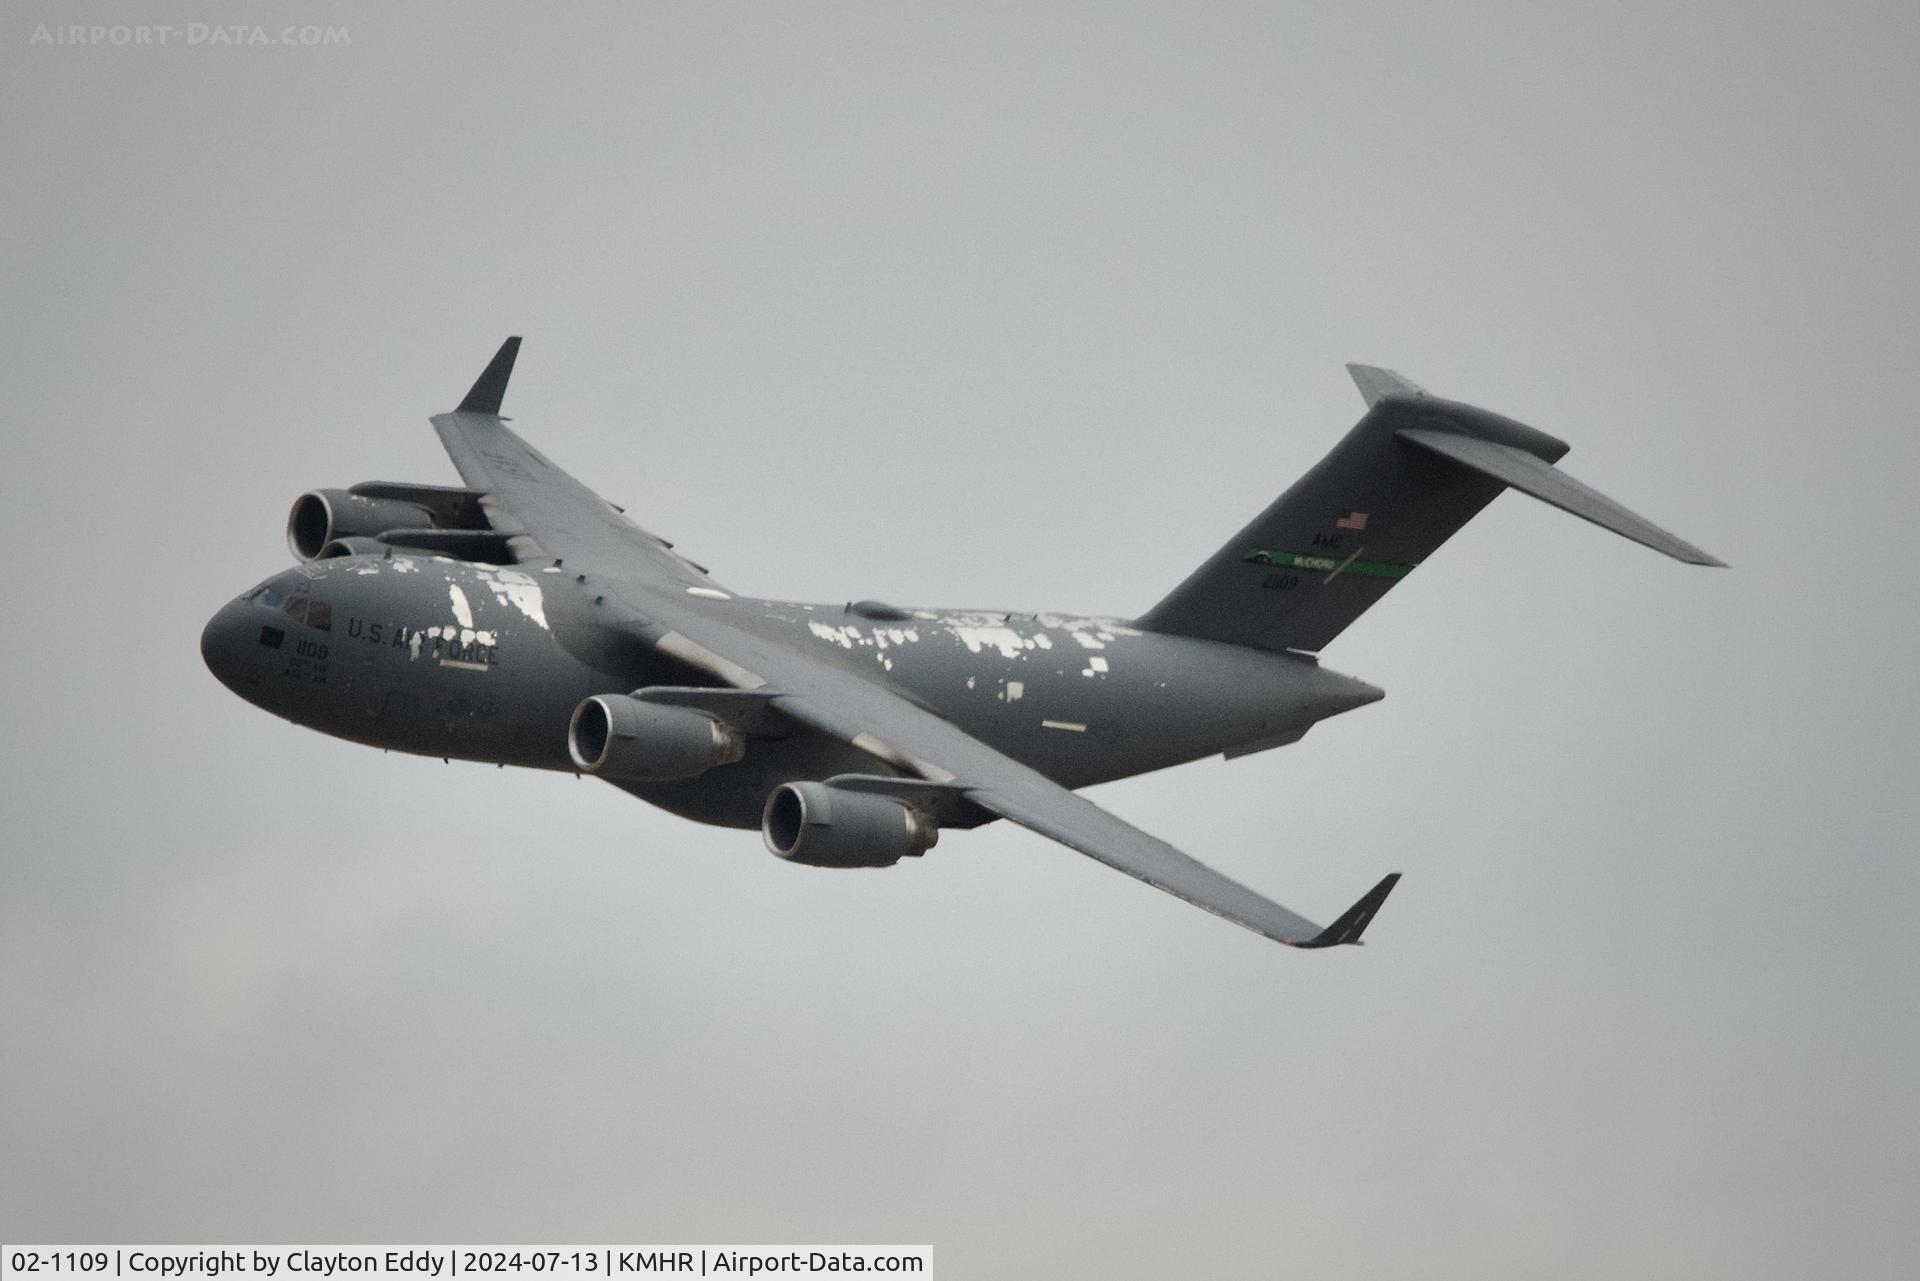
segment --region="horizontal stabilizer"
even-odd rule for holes
[[[505,341],[457,408],[456,412],[495,415],[499,413],[521,342],[520,336],[512,336]]]
[[[1722,567],[1725,563],[1648,521],[1560,470],[1535,454],[1496,441],[1423,427],[1402,427],[1395,432],[1397,437],[1609,530],[1682,561],[1697,565]]]
[[[1388,875],[1336,921],[1313,938],[1294,945],[1304,949],[1322,948],[1345,944],[1359,944],[1363,933],[1399,880],[1401,874],[1396,872]]]
[[[1349,363],[1346,368],[1369,406],[1373,406],[1387,395],[1396,394],[1419,396],[1426,394],[1425,389],[1394,371],[1385,368]]]

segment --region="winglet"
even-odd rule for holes
[[[1426,395],[1425,389],[1393,370],[1353,363],[1348,363],[1346,368],[1369,406],[1373,406],[1389,394],[1420,396]]]
[[[1304,949],[1315,949],[1344,944],[1359,944],[1364,931],[1400,878],[1400,872],[1388,875],[1337,920],[1313,938],[1292,945]]]
[[[521,336],[511,336],[505,341],[457,408],[455,412],[498,415],[521,342]]]

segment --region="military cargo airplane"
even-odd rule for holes
[[[521,339],[507,339],[455,411],[431,419],[465,486],[377,482],[307,492],[292,504],[286,535],[297,562],[217,611],[201,637],[207,667],[237,695],[283,718],[347,740],[410,753],[589,774],[689,820],[760,831],[774,856],[822,868],[886,867],[934,847],[941,831],[1007,819],[1269,938],[1302,949],[1356,943],[1398,880],[1391,873],[1326,927],[1302,918],[1078,796],[1074,789],[1219,754],[1232,758],[1296,742],[1318,721],[1382,698],[1383,690],[1320,665],[1317,654],[1505,488],[1514,488],[1692,565],[1721,563],[1557,470],[1568,444],[1492,412],[1437,397],[1387,369],[1348,366],[1369,408],[1331,453],[1138,619],[903,607],[868,599],[832,606],[746,596],[730,589],[528,445],[499,413]]]

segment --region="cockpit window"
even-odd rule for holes
[[[282,608],[287,615],[318,630],[325,631],[331,630],[331,603],[314,599],[305,594],[295,594],[286,600]]]
[[[257,586],[240,599],[256,603],[267,608],[279,608],[291,592],[296,589],[295,582],[296,575],[290,572],[279,575]]]

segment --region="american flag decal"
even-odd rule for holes
[[[1336,528],[1359,531],[1366,528],[1368,520],[1368,512],[1354,511],[1342,516],[1335,521]]]

